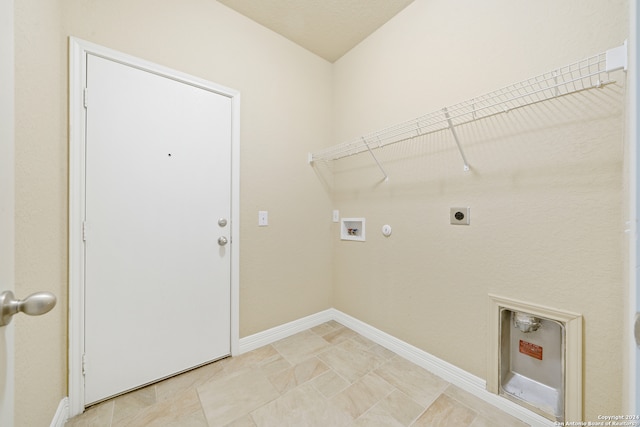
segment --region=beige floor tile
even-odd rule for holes
[[[294,366],[285,359],[285,358],[278,354],[277,357],[262,364],[259,368],[266,376],[280,372],[281,372]]]
[[[309,427],[337,427],[350,425],[352,419],[342,411],[334,406],[309,384],[304,384],[279,398],[253,411],[251,415],[256,425],[262,427],[298,427],[302,426]]]
[[[385,359],[389,359],[395,356],[396,354],[382,346],[367,338],[357,333],[349,338],[349,341],[359,346],[363,349],[369,352],[377,355]]]
[[[328,371],[329,369],[321,360],[313,356],[312,358],[285,370],[269,376],[268,378],[281,395],[282,394]]]
[[[321,337],[309,330],[307,330],[284,339],[272,344],[275,349],[288,361],[294,365],[300,363],[309,358],[330,347],[329,343]]]
[[[178,394],[182,393],[190,389],[195,389],[199,386],[205,383],[216,376],[223,373],[223,365],[222,361],[218,361],[165,380],[156,384],[156,394],[158,402],[172,398]]]
[[[360,346],[364,349],[381,357],[385,359],[389,359],[397,355],[393,352],[367,338],[360,335],[356,335],[349,340]]]
[[[419,404],[402,392],[396,389],[394,391],[379,402],[376,406],[392,416],[397,422],[404,426],[408,426],[415,420],[416,420],[425,409],[425,407]]]
[[[345,326],[340,323],[334,320],[332,320],[325,323],[335,328],[339,328]]]
[[[448,383],[435,375],[397,355],[379,368],[375,370],[375,374],[379,376],[397,388],[419,404],[426,407],[437,398],[438,395],[443,392],[448,385]]]
[[[257,427],[250,415],[249,414],[247,415],[242,417],[226,425],[225,427]]]
[[[443,394],[427,409],[413,425],[417,427],[425,426],[426,427],[469,427],[478,414],[464,405],[449,397]]]
[[[357,334],[351,338],[350,339],[355,343],[362,347],[364,349],[368,349],[376,345],[376,343],[365,337],[359,334]]]
[[[405,427],[405,425],[399,422],[383,408],[376,405],[368,411],[363,414],[353,422],[353,426],[372,427]]]
[[[69,420],[65,425],[65,427],[110,427],[113,419],[114,401],[111,400],[92,407],[88,409],[84,413]]]
[[[307,330],[276,342],[274,346],[281,355],[291,362],[299,363],[326,350],[330,345],[326,340],[309,330]]]
[[[479,414],[483,418],[489,421],[491,426],[527,427],[527,424],[504,412],[498,409],[492,405],[461,389],[451,384],[445,391],[446,395],[462,403]]]
[[[350,329],[345,327],[342,327],[337,329],[322,336],[325,340],[332,344],[337,344],[346,340],[359,336],[357,333]]]
[[[374,345],[373,346],[368,348],[367,351],[381,357],[382,358],[386,360],[388,360],[396,356],[396,353],[393,352],[380,345],[374,343]]]
[[[366,412],[394,390],[390,384],[375,375],[367,375],[349,387],[332,398],[331,401],[335,406],[341,409],[353,419],[356,419]]]
[[[338,324],[334,322],[335,323],[329,323],[327,322],[312,328],[311,327],[311,331],[321,336],[328,333],[333,331],[338,328],[342,326]]]
[[[385,359],[375,354],[363,349],[356,344],[349,341],[345,341],[318,355],[318,357],[341,376],[352,383],[357,381],[370,372],[384,363]]]
[[[321,375],[312,381],[311,384],[326,398],[331,398],[351,385],[351,383],[340,376],[332,370],[329,371]]]
[[[146,408],[155,404],[156,402],[156,393],[155,386],[153,385],[126,394],[115,398],[114,401],[114,406],[113,421],[114,424],[120,420],[134,415]]]
[[[478,415],[470,425],[469,427],[511,427],[511,425],[509,424],[500,424]]]
[[[206,419],[211,426],[218,426],[227,424],[245,415],[259,407],[279,397],[279,393],[268,380],[262,372],[254,370],[235,375],[228,375],[208,382],[197,389]]]
[[[156,427],[207,427],[208,425],[203,412],[195,389],[191,389],[174,396],[174,398],[165,400],[154,405],[146,407],[134,415],[117,421],[112,424],[112,427],[131,427],[135,426]]]
[[[226,374],[238,374],[260,367],[265,366],[280,359],[281,355],[270,344],[238,356],[225,359],[223,367]]]

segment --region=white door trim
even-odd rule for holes
[[[76,38],[71,37],[69,41],[70,60],[69,89],[70,102],[69,109],[70,122],[69,127],[69,311],[69,376],[68,381],[70,416],[78,415],[84,411],[84,386],[82,357],[84,349],[84,248],[82,230],[85,201],[85,124],[84,91],[86,84],[86,71],[87,55],[92,54],[194,86],[213,91],[230,98],[232,103],[231,197],[231,355],[238,355],[239,343],[239,188],[240,96],[239,92],[205,80]]]
[[[637,414],[640,409],[640,398],[638,394],[640,382],[640,374],[637,367],[640,363],[640,354],[635,343],[634,332],[635,313],[640,310],[638,290],[640,286],[638,271],[640,264],[640,254],[638,250],[638,220],[640,196],[640,186],[638,186],[638,172],[640,151],[638,151],[639,136],[638,129],[638,101],[639,90],[637,81],[639,60],[637,51],[640,40],[638,33],[638,6],[635,1],[630,1],[629,8],[628,69],[627,78],[627,138],[626,145],[628,150],[627,154],[628,182],[628,216],[626,232],[628,236],[628,291],[623,344],[626,348],[623,358],[624,362],[623,372],[625,379],[623,397],[623,412],[630,414]]]

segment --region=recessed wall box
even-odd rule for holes
[[[340,222],[341,222],[341,240],[365,241],[365,218],[342,218]]]
[[[520,301],[490,295],[490,323],[488,349],[487,389],[492,392],[548,419],[562,426],[568,421],[582,419],[582,374],[583,347],[582,336],[582,316],[578,314]]]
[[[549,319],[536,317],[530,314],[514,311],[502,308],[500,314],[501,322],[500,329],[501,339],[499,377],[499,394],[547,418],[560,423],[565,421],[564,408],[565,384],[564,379],[565,349],[565,332],[563,323]]]

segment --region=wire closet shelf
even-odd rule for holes
[[[626,55],[627,49],[625,44],[541,75],[507,86],[503,88],[433,112],[422,116],[363,136],[355,140],[310,153],[308,159],[309,163],[335,160],[365,152],[370,152],[386,179],[387,176],[372,150],[431,133],[446,130],[451,131],[463,161],[465,171],[470,169],[454,127],[480,119],[503,113],[519,108],[573,93],[594,88],[600,88],[615,81],[610,79],[609,73],[621,69],[626,69]]]

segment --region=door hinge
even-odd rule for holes
[[[83,102],[84,108],[87,108],[88,106],[88,88],[84,88],[83,93]]]
[[[85,241],[87,240],[87,223],[88,222],[84,221],[82,223],[82,240]]]
[[[82,375],[85,376],[86,374],[86,354],[83,354],[82,357]]]

